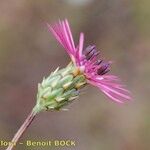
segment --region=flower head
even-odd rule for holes
[[[97,87],[106,95],[111,99],[116,102],[120,103],[124,103],[126,100],[130,100],[131,99],[130,94],[130,92],[124,88],[117,76],[107,74],[110,70],[111,61],[105,61],[98,57],[99,55],[99,50],[98,52],[95,45],[89,45],[88,47],[84,48],[84,35],[82,32],[80,33],[79,42],[77,45],[75,45],[71,31],[70,26],[67,20],[63,20],[65,21],[60,21],[57,23],[53,25],[48,25],[49,30],[50,30],[61,45],[62,45],[69,55],[74,65],[77,67],[81,74],[85,76],[87,83]]]

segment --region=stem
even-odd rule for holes
[[[34,109],[33,109],[24,122],[20,128],[14,136],[7,149],[5,150],[12,150],[17,143],[18,141],[21,137],[25,131],[29,126],[31,124],[37,113]]]

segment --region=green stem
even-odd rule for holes
[[[24,122],[17,132],[14,136],[9,145],[7,149],[5,150],[12,150],[19,140],[23,134],[32,122],[33,121],[35,117],[38,112],[38,111],[35,106]]]

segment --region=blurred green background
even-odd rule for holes
[[[65,67],[69,61],[69,58],[64,50],[56,41],[48,31],[45,22],[52,23],[60,19],[68,18],[71,25],[75,40],[77,42],[80,30],[84,32],[86,40],[85,45],[92,44],[96,44],[98,49],[101,51],[102,56],[108,60],[113,60],[112,73],[118,75],[132,92],[134,96],[134,101],[124,105],[118,105],[112,102],[97,89],[90,86],[82,91],[84,92],[77,101],[67,107],[69,111],[54,112],[50,113],[46,112],[39,114],[30,127],[21,139],[22,142],[28,139],[37,140],[70,139],[76,141],[76,146],[67,148],[35,147],[17,146],[16,150],[36,149],[35,150],[46,149],[97,150],[149,150],[150,148],[150,93],[150,28],[150,0],[37,0],[1,0],[0,3],[0,111],[0,140],[10,140],[22,123],[34,105],[36,100],[37,83],[42,81],[43,76],[46,76],[58,66]],[[0,147],[1,150],[6,148]]]

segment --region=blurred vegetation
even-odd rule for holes
[[[46,22],[52,23],[60,19],[68,18],[71,24],[75,40],[78,41],[79,32],[82,31],[85,33],[85,47],[89,44],[96,44],[103,57],[114,61],[112,68],[112,73],[118,75],[132,92],[134,96],[134,101],[125,105],[121,106],[111,102],[97,89],[90,87],[84,90],[82,95],[79,100],[69,106],[69,112],[56,112],[50,113],[46,112],[39,115],[22,138],[22,141],[29,139],[49,140],[54,139],[71,139],[76,140],[77,146],[70,149],[89,150],[96,150],[100,149],[105,150],[149,150],[150,146],[150,119],[149,115],[150,111],[149,107],[150,105],[149,95],[150,88],[149,84],[150,80],[150,32],[149,28],[150,24],[150,1],[146,0],[106,0],[41,0],[37,1],[33,0],[1,0],[0,3],[0,91],[0,139],[10,140],[29,112],[34,105],[36,96],[37,87],[37,83],[41,81],[43,77],[47,75],[58,66],[63,67],[69,62],[69,58],[64,50],[56,41],[48,31],[46,26]],[[31,149],[20,145],[15,149]],[[36,150],[41,149],[36,147]]]

